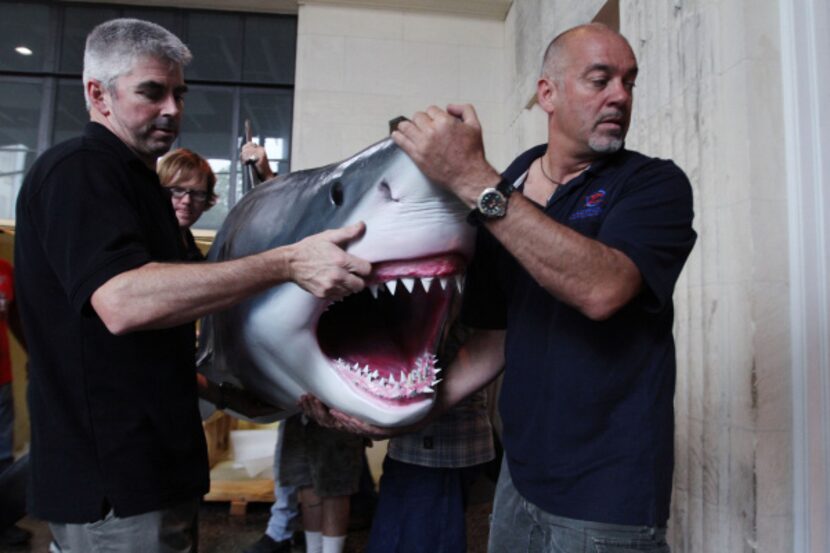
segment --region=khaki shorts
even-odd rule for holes
[[[311,420],[303,424],[301,417],[295,416],[284,421],[285,427],[281,456],[279,466],[279,482],[281,486],[312,487],[318,497],[333,497],[350,495],[358,491],[362,465],[364,442],[362,437],[321,427]]]

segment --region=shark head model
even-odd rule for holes
[[[292,173],[261,185],[245,196],[230,212],[208,256],[213,261],[236,258],[299,241],[308,235],[360,221],[366,224],[366,233],[346,250],[373,263],[367,289],[335,303],[317,298],[293,283],[281,284],[232,308],[203,319],[200,371],[213,381],[232,383],[275,405],[291,409],[302,394],[309,392],[331,407],[379,426],[397,426],[415,422],[430,410],[439,378],[434,355],[454,294],[460,292],[464,268],[473,250],[473,230],[465,221],[467,210],[455,197],[431,183],[389,138],[342,162],[317,169]]]

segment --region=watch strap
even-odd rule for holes
[[[505,198],[509,198],[512,193],[516,191],[515,187],[507,178],[502,177],[498,184],[497,184],[495,188],[504,195]]]

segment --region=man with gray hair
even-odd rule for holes
[[[59,144],[41,155],[28,174],[18,197],[15,248],[19,303],[29,347],[31,429],[31,514],[47,521],[62,552],[112,551],[185,552],[196,551],[198,501],[209,487],[205,441],[197,406],[194,319],[227,307],[281,282],[292,281],[319,297],[337,298],[362,289],[371,264],[345,253],[341,246],[361,235],[362,225],[327,231],[288,246],[224,263],[182,264],[184,252],[171,204],[155,173],[156,159],[170,148],[178,134],[186,89],[182,70],[192,55],[179,39],[158,25],[134,19],[118,19],[98,25],[87,38],[83,84],[91,119],[81,137]]]

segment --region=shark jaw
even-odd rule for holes
[[[448,317],[454,294],[461,291],[465,260],[456,253],[412,260],[375,263],[365,290],[331,305],[320,317],[317,327],[317,338],[320,349],[342,380],[358,394],[375,403],[389,407],[409,406],[432,399],[440,370],[436,365],[435,353]]]

